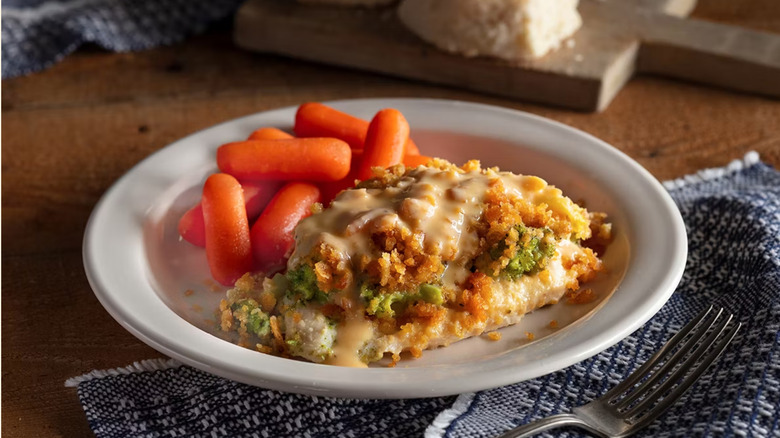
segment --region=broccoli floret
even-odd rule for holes
[[[442,305],[443,303],[442,289],[438,286],[430,284],[422,284],[419,289],[419,294],[422,299],[426,302],[437,305]]]
[[[237,301],[231,305],[231,311],[236,312],[242,311],[248,314],[250,312],[254,309],[259,307],[258,303],[254,299],[248,298],[244,298],[246,299],[241,299]]]
[[[317,285],[317,281],[316,276],[312,267],[308,265],[302,265],[296,269],[288,271],[286,277],[289,282],[288,296],[293,299],[300,302],[307,302],[313,300],[322,303],[327,302],[327,296]]]
[[[361,285],[361,296],[366,302],[366,313],[370,315],[375,315],[381,318],[393,317],[398,313],[402,312],[405,307],[416,301],[423,301],[434,304],[439,305],[443,303],[442,291],[440,287],[432,284],[425,284],[421,285],[416,293],[401,291],[384,294],[380,294],[373,290],[366,282]]]
[[[366,312],[371,315],[375,315],[381,317],[394,317],[396,310],[402,310],[398,307],[403,307],[408,302],[410,297],[408,293],[402,292],[395,292],[388,294],[380,294],[372,298],[369,302],[367,306]],[[392,307],[396,304],[396,308]]]
[[[551,232],[547,229],[542,229],[541,232],[536,229],[529,229],[522,225],[518,225],[516,228],[519,234],[518,247],[518,251],[503,270],[502,273],[513,279],[517,278],[525,274],[532,274],[537,272],[545,267],[549,258],[554,254],[555,250],[554,246],[550,241]]]
[[[246,320],[246,325],[248,330],[258,336],[263,337],[268,335],[270,331],[270,323],[269,316],[260,309],[256,308],[249,313]]]
[[[260,337],[268,336],[270,330],[270,323],[269,316],[261,310],[257,302],[254,299],[248,298],[235,302],[231,307],[234,317],[245,324],[247,331]]]

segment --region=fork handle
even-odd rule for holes
[[[576,415],[565,413],[567,414],[559,414],[547,417],[515,428],[508,431],[496,438],[520,438],[529,437],[537,433],[554,428],[566,426],[577,426],[592,432],[596,432],[580,419]]]

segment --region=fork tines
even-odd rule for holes
[[[677,400],[682,393],[695,382],[698,378],[722,352],[734,337],[741,326],[731,314],[726,314],[724,310],[710,306],[683,328],[645,363],[625,380],[608,392],[603,398],[612,407],[629,423],[650,422]]]

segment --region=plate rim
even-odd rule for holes
[[[388,387],[398,381],[375,381],[372,385],[370,379],[387,375],[387,368],[353,369],[301,362],[265,355],[263,359],[272,367],[279,367],[288,371],[259,370],[240,363],[228,363],[192,348],[181,348],[180,344],[160,338],[160,333],[152,333],[133,315],[128,315],[106,284],[105,273],[98,269],[95,238],[96,226],[105,214],[105,207],[133,176],[144,166],[172,148],[229,126],[270,114],[294,111],[297,105],[272,109],[228,120],[195,132],[159,149],[136,164],[111,185],[94,207],[86,226],[82,248],[84,268],[91,288],[102,305],[117,322],[139,339],[162,353],[194,367],[223,377],[249,384],[278,390],[308,394],[360,398],[412,398],[450,395],[486,389],[538,377],[568,366],[590,357],[614,345],[645,323],[667,302],[682,277],[687,255],[687,237],[681,215],[670,195],[649,172],[621,151],[590,134],[559,122],[526,112],[492,105],[444,99],[412,98],[367,98],[330,101],[322,103],[337,107],[345,105],[371,106],[377,109],[384,106],[425,105],[441,105],[487,113],[494,112],[522,119],[583,138],[594,147],[623,163],[647,185],[665,208],[671,231],[674,256],[667,274],[654,289],[662,290],[656,300],[633,313],[633,321],[579,350],[564,360],[558,360],[546,369],[537,368],[535,372],[527,372],[520,381],[516,379],[517,373],[493,373],[480,379],[458,379],[454,382],[437,381],[427,387]],[[191,329],[207,334],[183,319],[160,301],[164,309],[154,309],[162,316],[174,318],[170,323],[182,331],[181,322]],[[424,377],[426,368],[400,368],[404,373],[416,378]],[[257,353],[220,340],[224,344],[253,353]],[[303,374],[291,376],[290,371]],[[450,367],[474,366],[461,364]],[[316,374],[317,378],[312,380],[311,374]],[[344,372],[333,372],[334,368]]]

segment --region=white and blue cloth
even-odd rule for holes
[[[98,438],[157,437],[492,437],[511,427],[571,409],[600,396],[644,362],[682,326],[710,304],[720,305],[735,313],[744,326],[728,349],[669,411],[636,437],[780,437],[780,172],[761,162],[754,152],[728,166],[664,183],[681,211],[689,237],[689,254],[683,279],[668,303],[644,326],[618,344],[589,359],[543,377],[495,389],[449,397],[405,400],[350,400],[298,395],[262,389],[226,380],[168,360],[145,361],[120,370],[96,371],[69,380],[66,385],[75,386],[91,427]],[[564,429],[539,435],[546,437],[584,436],[578,429]]]
[[[230,16],[244,0],[2,0],[2,79],[28,74],[42,70],[54,64],[85,43],[94,43],[107,50],[121,52],[135,51],[178,42],[186,37],[203,31],[212,23]]]

